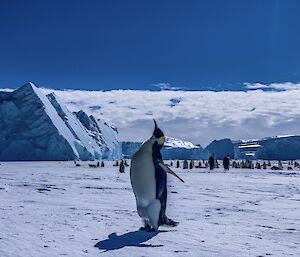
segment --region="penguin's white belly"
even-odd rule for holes
[[[135,194],[138,213],[141,218],[148,224],[155,228],[159,227],[158,226],[158,222],[161,206],[160,201],[156,197],[156,186],[155,169],[152,157],[152,155],[147,153],[141,152],[138,151],[133,157],[131,161],[131,168],[130,172],[131,182],[134,194]]]
[[[156,189],[155,168],[153,163],[152,156],[144,156],[141,154],[137,154],[132,158],[131,165],[131,181],[133,190],[136,197],[137,203],[138,205],[145,206],[149,204],[152,200],[156,198]]]

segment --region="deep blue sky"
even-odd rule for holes
[[[250,0],[246,1],[240,0],[175,1],[167,0],[136,1],[126,0],[87,1],[65,0],[38,1],[25,0],[0,0],[0,87],[17,87],[28,81],[32,81],[41,86],[55,88],[102,89],[130,88],[135,89],[156,89],[152,85],[156,83],[165,82],[177,87],[184,87],[200,90],[209,87],[216,89],[235,89],[244,82],[257,82],[266,83],[291,81],[296,82],[300,80],[300,0]]]

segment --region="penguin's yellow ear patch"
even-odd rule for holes
[[[163,145],[165,141],[165,137],[163,136],[158,139],[158,143],[159,145]]]

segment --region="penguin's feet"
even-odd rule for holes
[[[142,227],[139,229],[140,231],[153,232],[158,231],[156,230],[149,225],[144,225],[146,226]]]
[[[150,228],[145,231],[147,232],[157,232],[157,230],[153,228]]]
[[[139,230],[142,231],[147,231],[152,228],[151,227],[151,226],[147,224],[145,224],[145,226],[140,227]]]
[[[177,222],[169,218],[165,217],[165,218],[162,225],[164,225],[174,227],[178,225],[180,223],[178,222]]]

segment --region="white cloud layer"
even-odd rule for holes
[[[257,83],[246,83],[244,84],[246,88],[246,89],[250,89],[254,90],[258,89],[269,90],[277,90],[281,91],[290,90],[300,90],[300,83],[296,83],[286,82],[284,83],[274,83],[266,85],[265,84]]]
[[[169,83],[162,82],[160,83],[153,84],[153,86],[158,88],[162,90],[171,90],[175,91],[180,90],[186,90],[189,88],[183,87],[174,86]]]
[[[256,83],[247,85],[250,91],[224,91],[220,92],[206,91],[177,91],[167,90],[154,92],[150,91],[123,90],[103,91],[59,90],[43,89],[45,93],[54,92],[67,106],[72,111],[77,111],[81,109],[100,118],[117,127],[122,140],[141,141],[152,135],[153,125],[153,117],[157,120],[159,125],[167,136],[188,140],[196,144],[206,145],[215,139],[227,138],[236,139],[252,139],[270,136],[290,134],[300,134],[300,84],[289,83],[265,85]],[[263,91],[266,88],[279,89],[282,91]]]
[[[125,90],[101,91],[59,90],[43,89],[46,93],[54,91],[68,107],[72,112],[81,109],[114,125],[118,128],[121,139],[126,140],[141,141],[151,135],[153,127],[152,119],[155,118],[160,126],[167,136],[188,140],[205,146],[214,139],[228,138],[237,139],[250,139],[287,134],[300,134],[300,89],[298,84],[285,83],[283,84],[273,84],[272,88],[284,88],[285,91],[273,91],[253,90],[245,92],[237,91],[224,91],[220,92],[204,91],[145,91]]]

